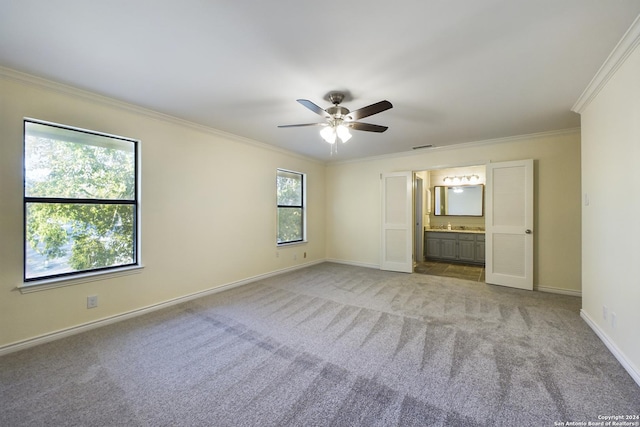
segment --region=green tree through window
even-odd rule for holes
[[[277,234],[277,244],[283,244],[304,241],[304,174],[277,169],[277,215],[278,219]]]
[[[136,179],[137,167],[137,141],[28,120],[26,120],[24,135],[24,160],[25,178],[24,182],[25,226],[25,281],[138,264],[137,237],[137,216],[138,208]]]

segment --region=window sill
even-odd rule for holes
[[[303,240],[303,241],[290,242],[284,243],[276,243],[277,247],[283,247],[300,245],[307,244],[308,242],[307,240]]]
[[[41,291],[84,283],[110,279],[123,276],[140,273],[144,266],[137,265],[139,266],[130,266],[112,270],[90,273],[86,273],[71,277],[64,277],[30,282],[26,282],[16,288],[23,294]]]

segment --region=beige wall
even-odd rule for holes
[[[390,157],[325,165],[251,141],[185,123],[90,94],[0,69],[0,237],[0,350],[16,343],[247,279],[329,259],[374,267],[379,266],[380,238],[380,172],[407,170],[416,171],[482,164],[486,162],[535,158],[536,211],[535,284],[540,288],[580,293],[580,136],[577,130],[470,145],[453,149],[436,149]],[[142,148],[142,259],[145,267],[140,273],[26,294],[15,290],[22,282],[22,120],[25,116],[140,139]],[[279,167],[308,173],[308,244],[277,249],[275,243],[275,169]],[[86,296],[99,294],[99,308],[86,310]]]
[[[56,331],[65,329],[253,277],[323,260],[325,256],[325,165],[218,132],[186,124],[132,107],[0,69],[0,326],[0,347]],[[30,117],[98,131],[140,139],[142,151],[142,260],[145,268],[137,274],[85,283],[22,295],[15,287],[22,285],[22,117]],[[308,182],[308,244],[277,249],[275,242],[275,168],[283,168],[306,173]],[[86,309],[87,295],[99,295],[99,308]]]
[[[581,288],[580,135],[578,131],[561,132],[486,143],[471,144],[464,147],[428,150],[398,156],[329,165],[327,169],[327,238],[327,255],[329,259],[375,267],[379,266],[380,252],[380,174],[384,172],[438,169],[445,167],[465,166],[530,158],[534,159],[535,185],[535,216],[534,285],[539,289],[579,294]]]
[[[638,169],[640,162],[640,74],[640,50],[637,46],[593,100],[581,111],[583,132],[582,169],[582,190],[589,200],[589,205],[582,208],[583,223],[582,227],[583,312],[593,323],[605,342],[613,345],[635,372],[635,379],[640,384],[640,281],[638,273],[640,250],[640,193],[637,189]],[[636,20],[635,35],[640,34],[639,24]],[[606,320],[602,310],[606,305],[608,312]],[[612,324],[614,312],[616,316],[616,325]]]

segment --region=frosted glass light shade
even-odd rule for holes
[[[331,126],[325,126],[320,132],[321,137],[327,142],[330,144],[334,144],[336,141],[336,137],[337,137],[335,128]]]
[[[344,143],[348,141],[352,136],[349,131],[347,127],[343,125],[339,125],[336,130],[338,138]]]

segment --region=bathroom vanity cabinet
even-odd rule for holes
[[[425,258],[428,260],[458,262],[481,265],[485,265],[485,234],[477,232],[451,231],[441,230],[443,231],[425,231]]]

